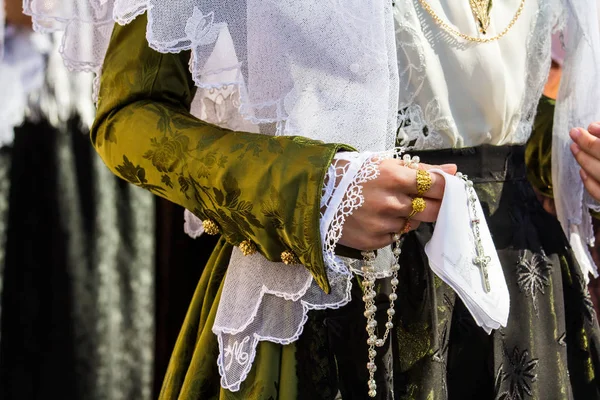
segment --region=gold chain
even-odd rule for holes
[[[519,18],[524,8],[525,0],[522,0],[513,18],[504,30],[496,36],[488,38],[475,37],[460,32],[448,24],[440,17],[434,11],[426,0],[419,0],[422,6],[430,15],[433,19],[442,29],[451,34],[471,42],[486,43],[498,40],[507,34],[515,24]]]

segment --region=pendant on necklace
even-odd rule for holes
[[[492,7],[492,0],[469,0],[472,11],[475,18],[479,26],[481,33],[485,35],[490,24],[490,14]]]

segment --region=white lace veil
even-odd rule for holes
[[[567,3],[567,21],[564,39],[566,52],[554,121],[552,156],[552,170],[553,190],[558,217],[582,268],[585,278],[589,280],[589,273],[598,276],[597,269],[588,250],[588,245],[594,245],[594,236],[591,218],[588,212],[588,207],[600,211],[600,206],[584,190],[579,174],[579,165],[575,162],[570,150],[571,140],[569,136],[569,130],[574,127],[587,127],[589,123],[600,121],[600,15],[598,0],[574,0]]]
[[[36,29],[43,31],[65,29],[67,33],[61,50],[68,67],[99,72],[115,20],[124,25],[143,12],[148,14],[147,38],[151,47],[161,52],[192,51],[191,71],[197,87],[207,89],[233,85],[238,86],[241,99],[239,111],[246,119],[263,126],[260,130],[289,135],[297,134],[330,142],[345,142],[364,150],[381,150],[394,146],[398,82],[390,1],[385,0],[319,1],[310,2],[286,0],[271,1],[253,0],[192,0],[180,1],[142,0],[24,0],[24,11],[33,16]],[[95,43],[91,48],[81,48],[78,36],[67,34],[71,29],[80,32],[81,24],[88,24]]]

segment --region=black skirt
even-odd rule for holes
[[[421,160],[429,164],[457,163],[459,170],[472,180],[481,202],[501,261],[511,300],[508,326],[488,335],[476,324],[454,291],[432,273],[423,249],[433,232],[433,224],[423,224],[406,238],[402,251],[394,331],[387,351],[380,351],[377,360],[378,399],[500,399],[504,400],[527,399],[551,400],[556,399],[600,400],[600,387],[597,375],[600,371],[600,333],[595,313],[583,276],[557,220],[544,211],[526,177],[523,146],[483,146],[469,149],[420,152]],[[312,313],[297,347],[299,389],[305,398],[326,398],[336,394],[344,399],[367,399],[367,355],[364,307],[358,285],[354,285],[354,300],[343,309]],[[317,374],[300,365],[310,360],[321,365],[330,365],[335,358],[335,366]],[[385,295],[378,296],[380,326],[384,324],[389,303]]]

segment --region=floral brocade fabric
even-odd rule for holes
[[[324,176],[336,152],[348,146],[327,144],[299,137],[279,137],[227,130],[199,120],[189,113],[195,89],[188,67],[190,53],[162,54],[149,49],[144,37],[145,15],[128,25],[115,28],[101,79],[97,117],[92,130],[92,140],[106,164],[119,176],[131,183],[183,206],[204,220],[210,219],[217,223],[220,232],[232,246],[250,239],[269,261],[281,261],[281,252],[291,250],[311,272],[321,287],[328,291],[319,233],[320,196]]]
[[[220,347],[212,329],[233,247],[250,238],[267,259],[279,262],[282,251],[293,251],[313,274],[322,288],[327,290],[319,234],[319,204],[323,178],[336,152],[347,147],[288,137],[274,137],[226,130],[198,120],[188,112],[195,89],[188,70],[189,54],[160,54],[148,48],[144,36],[146,22],[143,16],[126,26],[115,28],[103,71],[97,119],[91,137],[109,168],[128,181],[186,207],[200,217],[216,220],[222,236],[204,270],[178,338],[160,395],[161,400],[245,399],[250,400],[337,399],[367,399],[367,353],[364,308],[359,284],[353,286],[351,303],[337,310],[311,311],[300,340],[287,346],[260,341],[252,369],[237,392],[222,390],[216,361]],[[542,209],[526,177],[523,147],[502,148],[493,167],[485,149],[451,153],[447,157],[435,152],[420,155],[422,160],[436,164],[453,162],[473,180],[499,253],[511,298],[509,326],[487,335],[476,324],[456,294],[431,272],[423,248],[434,228],[428,223],[406,237],[402,251],[394,328],[385,351],[380,351],[377,360],[378,399],[429,400],[461,399],[506,400],[600,399],[598,380],[600,334],[586,286],[557,221]],[[387,296],[379,295],[376,300],[381,318],[386,318]]]

